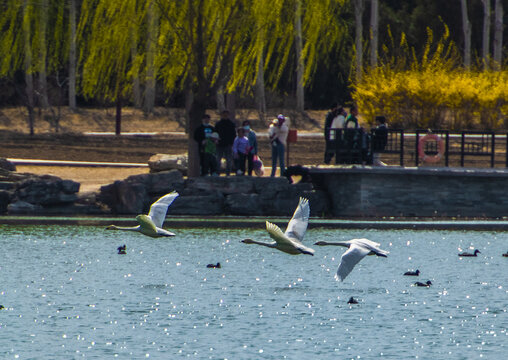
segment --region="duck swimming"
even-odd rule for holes
[[[504,257],[508,257],[508,252],[504,253],[501,255]]]
[[[457,254],[459,255],[457,256],[464,257],[477,257],[477,254],[480,253],[481,253],[477,248],[476,250],[475,248],[474,253],[465,252]]]
[[[408,276],[419,276],[420,272],[418,269],[414,271],[408,271],[403,274],[403,275]]]
[[[348,304],[358,304],[358,301],[352,297],[351,296],[347,303]]]
[[[432,283],[429,279],[426,283],[419,282],[415,282],[414,285],[420,287],[429,287],[433,284]]]
[[[209,264],[208,263],[207,268],[221,268],[221,265],[219,261],[218,263],[214,264]]]
[[[118,254],[126,254],[126,246],[125,244],[121,246],[120,246],[117,248],[118,252]]]

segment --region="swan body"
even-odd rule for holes
[[[135,231],[151,237],[156,237],[175,236],[175,234],[162,228],[167,212],[168,208],[179,195],[176,191],[174,191],[161,197],[151,205],[148,215],[141,214],[136,216],[136,219],[139,225],[132,227],[120,227],[115,225],[111,225],[106,228],[108,230],[116,230]]]
[[[419,282],[415,282],[414,285],[420,287],[429,287],[433,284],[432,283],[430,280],[425,283]]]
[[[341,246],[349,248],[342,256],[335,278],[342,282],[353,269],[355,265],[367,255],[374,255],[383,257],[387,257],[390,252],[380,249],[380,244],[364,238],[359,239],[354,239],[346,241],[334,242],[319,241],[314,244],[320,246],[325,246],[329,245],[334,246]]]
[[[275,241],[270,243],[257,241],[250,239],[245,239],[241,241],[246,244],[255,244],[277,249],[283,252],[293,255],[303,254],[314,255],[314,250],[302,244],[303,238],[307,229],[310,211],[308,200],[304,198],[300,198],[299,203],[294,213],[292,218],[288,224],[286,231],[283,233],[281,229],[276,225],[267,221],[266,222],[266,228],[270,236]]]
[[[415,271],[408,271],[403,274],[403,275],[408,276],[419,276],[420,272],[418,269]]]
[[[458,256],[463,257],[477,257],[477,254],[480,253],[481,253],[477,248],[476,250],[475,248],[474,253],[462,252],[464,253],[459,253]]]

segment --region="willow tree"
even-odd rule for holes
[[[81,90],[84,95],[116,104],[115,131],[116,135],[121,134],[121,113],[123,102],[130,98],[132,90],[132,80],[140,71],[140,58],[132,58],[131,45],[133,41],[131,37],[136,35],[146,13],[146,6],[149,1],[123,0],[84,0],[82,4],[80,22],[78,28],[78,33],[80,40],[80,61],[82,68]]]
[[[288,1],[275,1],[269,2],[269,6],[260,2],[253,9],[253,16],[259,20],[253,25],[255,29],[256,41],[245,45],[242,52],[235,57],[235,66],[230,81],[230,87],[240,88],[247,92],[260,80],[258,75],[263,71],[267,87],[276,90],[284,79],[284,73],[295,73],[297,86],[304,86],[309,83],[316,69],[319,60],[323,60],[338,47],[338,45],[347,34],[347,29],[341,15],[344,11],[345,0],[290,0]],[[295,29],[301,25],[301,32]],[[298,43],[301,39],[301,52]],[[259,70],[260,63],[264,67]],[[301,20],[299,25],[297,19]]]
[[[155,0],[161,14],[160,23],[160,47],[158,61],[160,65],[160,73],[166,88],[172,90],[176,87],[183,88],[186,82],[191,83],[192,101],[189,110],[188,139],[189,176],[195,176],[199,174],[198,152],[193,136],[194,131],[200,124],[209,102],[209,98],[215,95],[221,79],[227,78],[227,74],[231,72],[234,57],[246,41],[252,41],[248,38],[246,26],[250,23],[250,1],[234,0],[188,0],[184,1],[162,0]]]
[[[42,104],[47,103],[46,88],[46,77],[58,68],[62,54],[61,49],[65,44],[62,40],[63,31],[60,25],[62,19],[64,0],[46,1],[26,0],[22,1],[16,0],[6,0],[0,6],[0,54],[0,76],[12,79],[17,70],[24,74],[25,82],[25,89],[21,94],[28,113],[28,122],[30,134],[34,134],[35,115],[34,110],[38,93]],[[35,80],[38,75],[38,82],[41,88],[36,91]]]

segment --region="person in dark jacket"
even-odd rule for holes
[[[215,128],[210,124],[210,116],[205,113],[202,118],[202,123],[194,132],[193,136],[198,145],[200,160],[200,174],[205,177],[204,156],[204,148],[206,141],[206,139],[210,137],[213,132],[216,132]]]
[[[324,160],[325,164],[329,164],[333,156],[334,152],[333,143],[330,139],[330,130],[333,120],[339,113],[339,106],[337,103],[333,103],[330,108],[330,111],[326,115],[325,120],[324,131],[325,145],[325,149]]]
[[[385,166],[387,165],[380,160],[380,153],[384,151],[388,141],[388,128],[386,122],[386,118],[383,116],[376,116],[377,127],[372,131],[372,136],[371,145],[373,156],[373,166]]]
[[[221,114],[221,119],[215,124],[215,128],[220,137],[220,139],[217,148],[217,163],[220,170],[221,166],[221,161],[224,157],[226,161],[225,175],[229,176],[232,170],[233,158],[232,148],[234,140],[236,136],[236,126],[234,122],[230,119],[229,111],[225,110]]]

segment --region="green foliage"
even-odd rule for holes
[[[139,71],[139,59],[133,59],[131,55],[131,48],[132,42],[137,43],[137,32],[144,18],[148,1],[124,0],[83,0],[82,11],[78,31],[78,35],[80,39],[80,60],[82,67],[81,91],[85,96],[102,98],[107,101],[115,101],[120,98],[129,97],[132,87],[132,79]]]

